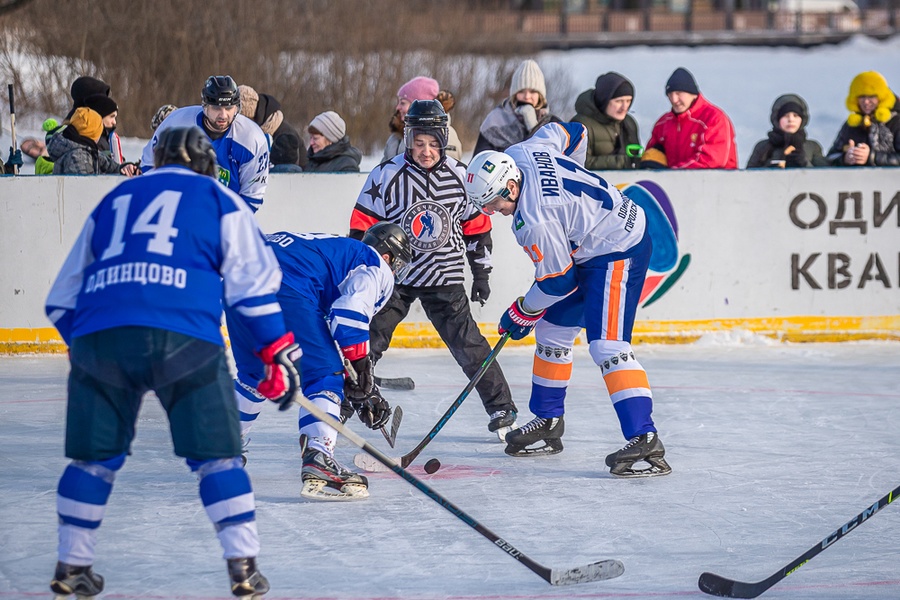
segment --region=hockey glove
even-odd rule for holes
[[[347,396],[353,398],[364,398],[373,392],[374,380],[374,362],[368,351],[368,341],[350,346],[341,348],[345,360],[345,366],[347,370],[347,377],[344,388]]]
[[[292,332],[288,332],[259,351],[257,355],[264,364],[266,373],[257,386],[257,391],[266,398],[278,404],[280,410],[285,410],[290,407],[295,394],[300,387],[300,376],[295,363],[300,358],[302,353],[299,347],[294,341],[294,336]]]
[[[376,385],[368,396],[360,398],[349,398],[354,407],[361,421],[369,428],[375,430],[382,428],[387,422],[391,414],[392,410],[388,402],[381,394]]]
[[[486,279],[475,279],[473,281],[470,299],[473,302],[479,302],[483,307],[490,295],[491,291],[488,280]]]
[[[545,314],[546,310],[542,310],[536,313],[528,312],[524,307],[524,297],[519,297],[501,317],[498,328],[498,333],[503,334],[509,332],[511,339],[515,340],[519,340],[525,337],[532,331],[536,324]]]

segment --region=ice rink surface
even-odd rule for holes
[[[621,481],[609,475],[603,457],[624,443],[600,375],[583,345],[578,346],[568,399],[563,454],[539,458],[510,458],[486,427],[487,419],[477,395],[471,395],[409,470],[534,560],[548,567],[569,568],[609,557],[624,561],[626,572],[618,579],[555,589],[392,472],[370,475],[370,500],[353,503],[317,503],[301,500],[295,410],[284,414],[267,405],[252,434],[249,470],[257,496],[257,516],[263,547],[259,564],[273,587],[266,599],[441,599],[624,598],[707,598],[696,585],[703,570],[746,581],[759,581],[781,569],[899,484],[900,343],[885,342],[791,345],[734,333],[709,336],[691,345],[642,345],[635,348],[655,390],[655,418],[674,473],[665,477]],[[154,399],[144,405],[132,454],[117,480],[99,538],[96,570],[107,578],[104,599],[230,599],[220,547],[198,499],[196,483],[184,463],[173,454],[164,413]],[[62,356],[0,357],[0,549],[0,599],[50,598],[48,585],[56,558],[55,488],[63,467],[66,359]],[[900,598],[900,505],[889,505],[761,597],[775,600]],[[466,385],[466,379],[445,350],[391,350],[378,367],[382,377],[413,376],[415,391],[385,393],[405,410],[394,456],[410,451]],[[499,357],[520,408],[520,425],[527,422],[532,349],[508,346]],[[352,428],[385,451],[385,441],[354,418]],[[349,465],[357,449],[342,439],[337,458]],[[421,465],[434,456],[444,465],[433,475],[425,475]]]

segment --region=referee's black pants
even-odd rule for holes
[[[468,298],[462,285],[431,287],[416,287],[397,285],[384,308],[375,315],[370,326],[370,345],[376,363],[390,345],[393,333],[398,325],[407,315],[414,300],[419,299],[426,315],[453,356],[469,379],[476,373],[492,349],[479,330],[470,310]],[[476,386],[487,414],[500,410],[516,410],[508,384],[498,363],[494,361]]]

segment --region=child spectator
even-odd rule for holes
[[[135,165],[123,165],[114,161],[110,155],[100,151],[97,143],[103,133],[102,119],[97,112],[86,107],[79,107],[73,112],[68,125],[52,137],[47,146],[50,158],[54,163],[53,174],[65,175],[123,174],[130,177],[135,174]]]
[[[807,139],[806,128],[809,121],[808,107],[803,98],[795,94],[786,94],[777,98],[772,107],[770,119],[773,126],[766,139],[757,143],[747,164],[747,168],[773,167],[778,168],[802,168],[828,165],[819,142]]]
[[[897,100],[895,95],[890,89],[884,77],[878,72],[871,71],[858,74],[852,81],[845,106],[852,112],[841,128],[827,156],[831,164],[838,166],[900,166],[900,117],[895,109]]]

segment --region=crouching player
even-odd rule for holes
[[[652,247],[643,210],[600,177],[584,168],[586,130],[578,123],[554,123],[543,126],[532,138],[508,148],[505,153],[489,151],[475,155],[467,170],[466,188],[469,199],[489,214],[496,212],[513,217],[512,229],[517,240],[535,264],[535,282],[525,295],[517,299],[500,319],[499,331],[519,340],[535,329],[536,341],[530,409],[537,416],[527,424],[506,434],[506,452],[514,457],[562,452],[564,401],[572,367],[574,339],[584,327],[593,361],[599,366],[628,444],[605,459],[613,475],[624,477],[663,475],[671,472],[652,418],[652,396],[646,372],[636,358],[630,343],[637,304],[647,270]],[[647,462],[648,468],[633,469],[637,461]]]
[[[387,423],[392,410],[374,383],[374,366],[369,347],[369,325],[372,318],[392,295],[395,277],[403,277],[412,257],[407,236],[399,225],[383,222],[369,228],[361,241],[329,235],[280,232],[267,237],[281,267],[284,281],[276,297],[283,308],[286,327],[294,333],[303,354],[300,365],[303,394],[322,410],[338,419],[345,396],[367,427],[378,429]],[[366,477],[348,470],[333,458],[337,432],[331,425],[317,420],[302,407],[298,416],[302,462],[302,496],[318,500],[356,500],[368,497]],[[261,409],[263,398],[252,388],[263,372],[264,365],[252,351],[252,339],[240,320],[233,318],[235,310],[226,310],[227,323],[238,373],[235,388],[241,415],[242,435],[246,442],[251,427]],[[355,383],[348,377],[345,383],[343,358],[347,358],[355,372]]]
[[[58,561],[51,588],[60,597],[91,598],[103,590],[104,579],[93,571],[96,538],[116,476],[130,451],[141,401],[146,391],[154,390],[168,416],[174,450],[198,477],[200,497],[223,548],[234,596],[259,599],[270,587],[255,563],[260,549],[251,482],[241,463],[240,428],[220,328],[222,298],[249,332],[248,348],[266,368],[258,389],[268,398],[279,398],[296,386],[297,372],[292,362],[299,354],[275,296],[282,279],[278,265],[245,201],[215,181],[217,159],[209,139],[198,127],[175,128],[163,132],[154,150],[154,169],[151,174],[121,183],[94,208],[48,295],[46,312],[70,348],[65,453],[71,460],[57,485]]]

